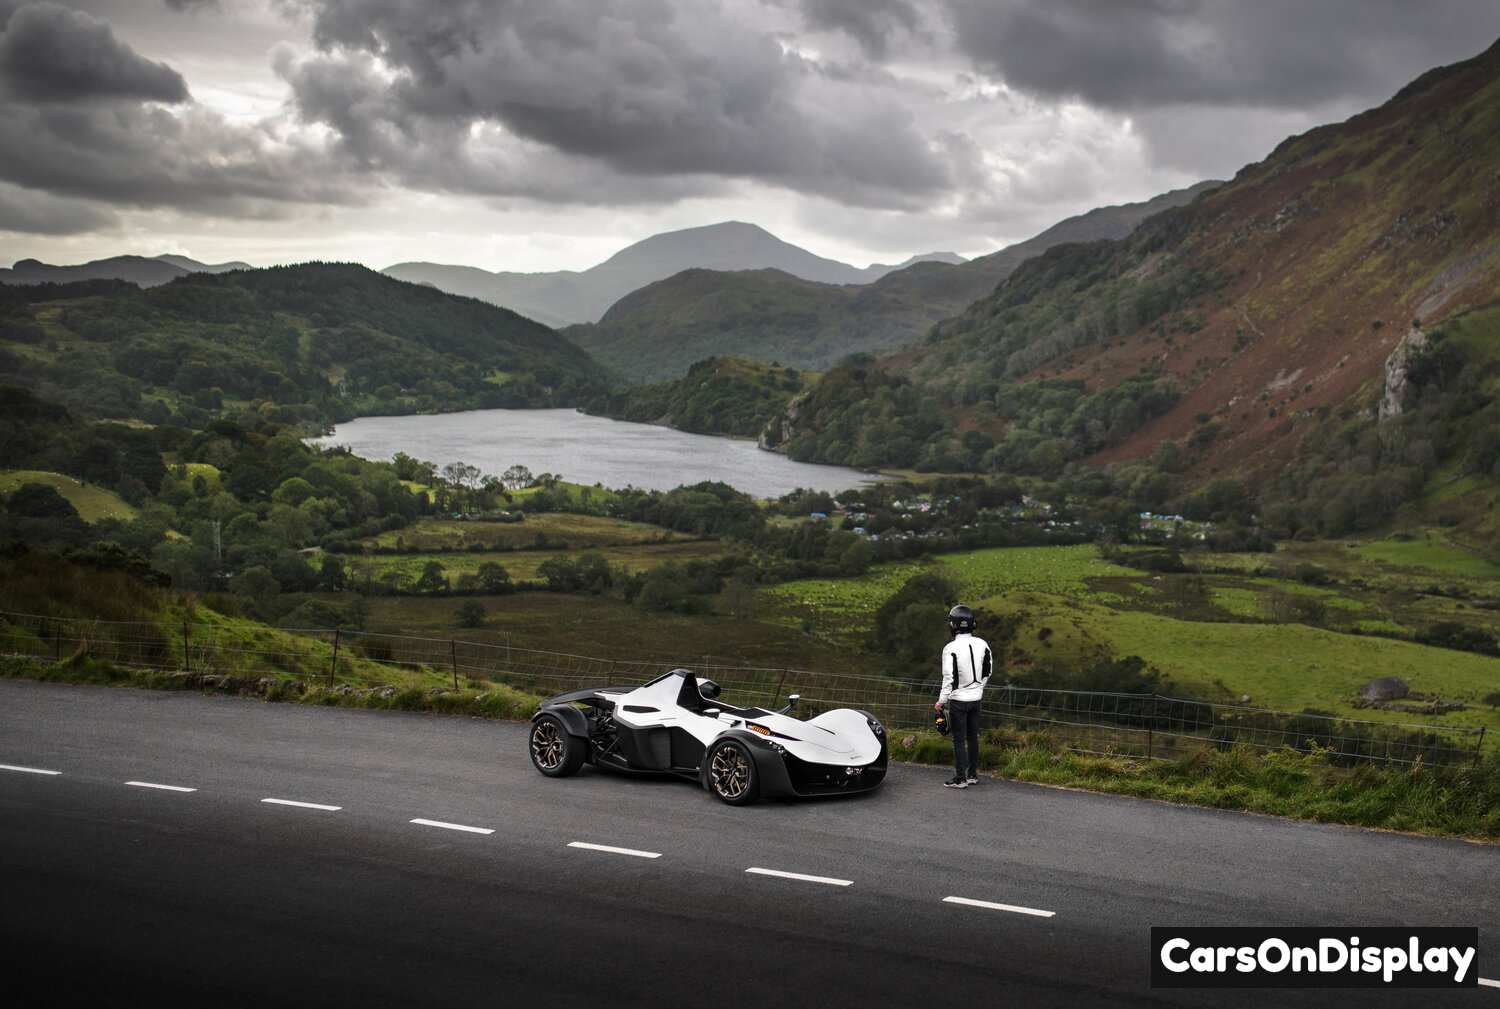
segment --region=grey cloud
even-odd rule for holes
[[[164,0],[165,5],[170,9],[177,12],[184,12],[219,6],[219,0]]]
[[[872,57],[882,58],[886,55],[890,37],[900,31],[916,33],[922,23],[915,6],[907,0],[801,0],[801,13],[807,25],[816,30],[840,31],[854,38]]]
[[[57,194],[143,207],[168,206],[183,210],[238,216],[264,216],[279,202],[351,202],[346,182],[326,175],[316,152],[276,143],[260,132],[231,124],[210,111],[194,107],[178,115],[148,104],[102,109],[63,106],[0,104],[0,147],[8,152],[0,164],[0,179]]]
[[[0,232],[17,232],[44,235],[68,235],[108,229],[118,226],[120,220],[112,211],[74,200],[60,199],[45,193],[21,189],[0,183]]]
[[[1254,0],[1112,0],[1108,3],[1065,0],[948,0],[958,47],[979,65],[1016,87],[1043,95],[1080,98],[1098,106],[1124,109],[1185,104],[1290,108],[1340,101],[1376,102],[1427,68],[1479,51],[1500,32],[1500,7],[1491,0],[1444,0],[1438,3],[1407,3],[1400,0]]]
[[[349,158],[368,168],[395,162],[410,174],[423,158],[412,142],[458,138],[486,123],[562,154],[592,160],[624,176],[642,180],[669,176],[756,180],[869,205],[908,205],[950,188],[953,173],[896,94],[826,76],[780,47],[774,38],[711,7],[681,7],[662,0],[533,0],[435,5],[421,0],[311,0],[319,58],[281,65],[302,117],[334,128]],[[468,177],[497,192],[514,191],[503,175],[470,161]],[[396,75],[393,81],[360,63],[372,57]]]
[[[190,97],[183,77],[166,64],[145,59],[115,37],[109,24],[93,16],[52,3],[34,3],[18,7],[5,22],[5,31],[0,37],[0,85],[12,97],[35,102],[67,102],[96,99],[126,99],[181,103]]]

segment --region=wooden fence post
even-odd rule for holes
[[[456,641],[450,637],[450,658],[452,670],[454,689],[458,690],[458,668],[456,654]]]
[[[774,693],[771,707],[774,709],[779,701],[780,694],[787,674],[787,668],[782,668],[781,675]]]
[[[185,672],[191,673],[189,631],[189,622],[184,618],[183,623],[183,668]]]
[[[1477,767],[1480,760],[1487,726],[1481,726],[1475,748],[1473,761],[1473,765]]]
[[[1154,729],[1157,716],[1157,695],[1153,692],[1150,718],[1148,722],[1148,759],[1154,758]]]
[[[335,633],[333,643],[332,654],[329,671],[329,685],[332,686],[334,682],[340,642],[340,629],[335,627]]]

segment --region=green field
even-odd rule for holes
[[[482,564],[494,562],[504,567],[514,582],[539,581],[538,568],[549,559],[577,557],[578,551],[546,550],[517,550],[493,552],[413,553],[349,557],[347,564],[352,578],[361,579],[367,571],[376,579],[395,571],[415,582],[430,561],[442,564],[451,584],[459,575],[477,573]],[[714,559],[726,553],[724,546],[716,541],[695,540],[602,548],[595,550],[613,567],[621,568],[630,573],[651,569],[666,563],[686,563],[690,561]]]
[[[388,532],[362,542],[369,546],[413,552],[463,551],[475,548],[498,551],[512,551],[538,547],[582,550],[687,540],[688,536],[655,526],[606,517],[565,513],[528,514],[522,522],[492,522],[426,518],[405,529]]]
[[[1467,578],[1492,579],[1500,578],[1500,566],[1470,552],[1452,543],[1438,533],[1429,531],[1416,538],[1406,539],[1387,539],[1361,544],[1355,549],[1359,556],[1382,566],[1420,570],[1442,575],[1452,575]]]
[[[965,603],[1019,620],[1010,667],[1044,675],[1047,669],[1075,667],[1109,656],[1139,655],[1169,677],[1174,691],[1190,696],[1236,700],[1247,694],[1255,705],[1297,711],[1309,706],[1384,721],[1500,726],[1500,714],[1481,700],[1500,687],[1500,659],[1372,635],[1406,634],[1444,620],[1500,631],[1500,611],[1458,599],[1421,592],[1433,564],[1443,564],[1495,598],[1500,588],[1449,544],[1401,543],[1404,569],[1398,571],[1382,541],[1353,547],[1321,543],[1291,555],[1216,555],[1202,565],[1224,573],[1151,574],[1104,561],[1093,546],[993,549],[946,555],[927,561],[876,566],[863,578],[800,580],[761,590],[769,611],[786,624],[804,626],[817,638],[856,648],[867,638],[874,612],[912,575],[926,570],[951,579]],[[1468,704],[1467,710],[1436,717],[1353,707],[1359,686],[1374,677],[1402,676],[1415,690]],[[1314,585],[1260,573],[1286,570],[1330,551],[1341,563],[1330,585]],[[1223,563],[1230,556],[1244,563]]]
[[[108,518],[131,520],[137,515],[136,510],[113,492],[80,481],[72,477],[50,472],[27,470],[0,470],[0,494],[7,494],[28,483],[42,484],[51,487],[71,502],[84,521],[92,523]]]

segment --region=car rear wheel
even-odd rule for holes
[[[760,784],[754,760],[746,747],[740,742],[733,740],[724,740],[713,746],[706,755],[707,769],[707,783],[710,791],[723,802],[732,805],[747,805],[757,801],[760,791]]]
[[[533,722],[529,739],[529,750],[533,764],[542,774],[552,777],[565,777],[575,774],[583,764],[586,753],[586,741],[570,735],[560,720],[555,715],[543,714]]]

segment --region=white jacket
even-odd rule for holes
[[[993,672],[992,654],[986,641],[971,634],[959,633],[944,648],[942,658],[942,682],[939,704],[950,701],[981,701],[984,687]]]

